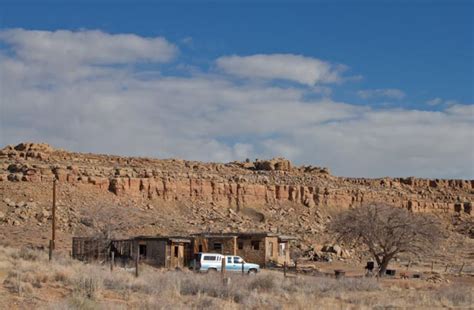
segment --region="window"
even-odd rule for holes
[[[223,250],[222,249],[222,243],[214,243],[213,245],[213,249],[219,251]]]
[[[204,255],[203,260],[208,261],[214,261],[218,260],[216,258],[216,256],[205,256]]]
[[[179,247],[178,246],[174,246],[174,257],[178,257],[179,251]]]
[[[254,250],[259,250],[260,246],[260,242],[258,241],[251,241],[251,248]]]
[[[239,241],[238,244],[238,249],[242,250],[244,246],[243,242],[241,241]]]
[[[228,264],[232,264],[232,257],[227,257],[227,262]]]
[[[286,243],[280,243],[279,246],[279,256],[285,256],[286,252]]]
[[[234,257],[234,264],[241,264],[243,261],[241,257],[236,257],[238,256]]]

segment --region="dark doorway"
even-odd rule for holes
[[[140,244],[139,247],[139,254],[141,258],[146,258],[147,252],[147,246],[144,244]]]

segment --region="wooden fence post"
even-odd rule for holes
[[[225,277],[226,261],[226,257],[224,256],[222,256],[221,269],[221,275],[223,279]]]
[[[139,258],[140,254],[139,251],[139,247],[137,244],[137,249],[135,261],[135,276],[138,277],[139,275]]]
[[[285,261],[283,266],[284,276],[285,277],[286,277],[287,271],[287,262]]]
[[[245,275],[244,261],[242,261],[241,266],[242,275]]]
[[[115,253],[113,250],[111,253],[111,258],[110,271],[113,271],[115,262]]]
[[[49,261],[53,260],[52,259],[53,253],[53,242],[51,239],[49,242]]]

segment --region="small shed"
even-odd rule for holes
[[[113,247],[122,252],[117,252],[121,255],[128,255],[134,260],[138,254],[140,262],[141,261],[157,267],[174,268],[183,268],[188,264],[189,250],[191,243],[191,239],[186,237],[174,236],[138,236],[126,242],[124,240],[112,243]]]
[[[93,261],[97,261],[108,260],[109,254],[111,240],[103,238],[95,237],[73,237],[72,242],[72,257],[75,259],[87,262]]]

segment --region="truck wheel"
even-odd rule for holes
[[[255,269],[250,269],[248,272],[249,275],[256,275],[257,274],[257,270]]]
[[[209,272],[207,273],[213,273],[217,272],[217,269],[213,268],[209,268],[207,271]]]

